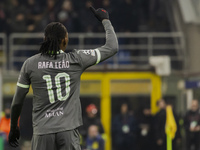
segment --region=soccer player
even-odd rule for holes
[[[39,51],[40,53],[29,58],[25,61],[21,69],[17,84],[17,88],[13,100],[11,108],[11,127],[9,135],[9,144],[14,147],[18,146],[18,140],[20,136],[19,128],[17,125],[18,121],[26,94],[28,93],[30,84],[32,85],[33,91],[33,108],[32,112],[33,120],[33,127],[32,150],[80,150],[78,127],[82,125],[82,121],[81,106],[79,98],[80,84],[80,77],[84,70],[89,67],[103,61],[117,53],[118,49],[118,42],[113,28],[109,19],[108,11],[100,8],[96,10],[91,6],[91,10],[97,18],[103,25],[106,32],[106,42],[104,46],[89,50],[81,50],[64,53],[65,50],[68,44],[68,35],[67,30],[61,23],[55,22],[49,23],[45,29],[45,38]]]

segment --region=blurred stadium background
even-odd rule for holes
[[[91,4],[96,8],[102,7],[108,11],[119,40],[119,52],[117,55],[105,62],[90,68],[82,75],[81,90],[81,99],[83,115],[86,115],[86,107],[91,103],[95,104],[98,110],[97,116],[100,117],[105,131],[106,150],[114,150],[112,142],[112,121],[115,116],[120,113],[120,108],[123,103],[127,103],[134,115],[139,121],[138,115],[141,110],[147,107],[151,108],[152,115],[156,114],[158,110],[156,103],[162,97],[169,103],[173,105],[174,109],[178,116],[181,135],[181,144],[178,149],[185,150],[185,134],[182,119],[190,105],[192,99],[200,99],[200,95],[199,91],[200,85],[200,49],[200,0],[42,0],[0,0],[0,111],[3,111],[6,106],[11,104],[16,87],[16,83],[22,63],[29,57],[37,53],[40,46],[39,44],[43,39],[43,29],[49,22],[58,21],[62,23],[67,27],[69,34],[69,41],[68,50],[79,49],[88,49],[95,48],[104,44],[105,33],[102,26],[93,16],[88,8]],[[26,142],[31,140],[32,133],[31,112],[32,91],[30,90],[25,102],[20,122],[21,128],[22,144],[21,149],[27,150],[30,144]]]

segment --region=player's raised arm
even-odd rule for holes
[[[118,42],[115,32],[109,19],[109,15],[107,11],[101,8],[100,8],[96,10],[91,6],[90,8],[91,10],[94,14],[97,19],[101,22],[102,22],[103,25],[106,32],[106,41],[105,45],[99,48],[97,48],[100,52],[100,62],[112,56],[117,53],[118,49]]]
[[[111,23],[109,19],[109,15],[107,11],[101,8],[97,9],[97,10],[92,7],[90,7],[91,10],[99,21],[103,24],[106,34],[106,40],[105,45],[102,46],[95,49],[85,50],[79,50],[77,53],[79,56],[83,68],[87,68],[88,67],[99,63],[107,59],[117,53],[118,49],[118,41],[115,32]]]

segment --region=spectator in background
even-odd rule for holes
[[[150,18],[149,27],[151,27],[151,31],[161,32],[166,31],[164,32],[169,32],[170,28],[169,21],[167,13],[168,11],[166,5],[166,1],[162,0],[150,0],[149,7],[149,15],[148,15]]]
[[[59,10],[58,15],[57,17],[59,22],[63,23],[64,25],[68,27],[68,31],[71,32],[76,32],[78,28],[79,30],[80,28],[81,27],[77,25],[79,25],[78,20],[78,15],[74,10],[73,4],[71,0],[64,0],[62,6],[60,7],[62,7],[60,11]]]
[[[4,110],[4,114],[5,114],[2,118],[1,116],[0,125],[0,132],[5,134],[6,136],[6,140],[8,137],[8,135],[10,131],[10,106],[8,105],[6,105]]]
[[[186,133],[186,138],[187,150],[199,150],[200,144],[199,146],[200,142],[199,144],[200,138],[200,117],[199,108],[199,104],[198,100],[192,100],[191,107],[191,109],[187,111],[187,112],[184,118],[184,125]]]
[[[96,26],[98,22],[99,21],[93,21],[91,18],[94,16],[90,13],[89,8],[91,6],[93,6],[93,1],[91,0],[86,0],[85,5],[86,6],[82,8],[79,13],[80,15],[80,22],[84,33],[85,32],[92,32],[94,31]]]
[[[166,116],[166,104],[164,100],[163,99],[159,99],[161,100],[157,101],[157,107],[159,108],[159,112],[156,113],[154,123],[155,131],[155,135],[157,150],[165,150],[166,148],[166,136],[165,132]]]
[[[9,0],[6,4],[6,12],[8,16],[7,20],[8,26],[9,24],[10,30],[8,31],[13,32],[26,32],[28,29],[26,23],[26,18],[25,14],[27,13],[27,10],[24,5],[21,5],[18,0]]]
[[[118,115],[114,117],[112,127],[113,146],[115,150],[135,150],[137,145],[136,141],[137,137],[138,126],[137,122],[135,118],[131,113],[130,115],[128,108],[128,104],[125,103],[121,105],[121,113]]]
[[[150,10],[149,12],[149,6],[151,2],[151,0],[139,0],[139,7],[142,8],[137,11],[139,11],[138,14],[140,19],[139,20],[139,24],[138,22],[139,26],[139,31],[143,32],[147,32],[148,30],[149,15],[150,13],[149,14]]]
[[[17,12],[15,17],[14,18],[10,23],[10,28],[12,32],[26,32],[28,29],[26,24],[26,20],[24,19],[26,19],[24,13],[22,12]]]
[[[92,126],[89,126],[88,130],[88,134],[86,142],[86,146],[87,150],[104,150],[105,148],[105,144],[103,143],[105,143],[103,139],[99,133],[98,130],[98,126],[94,125],[90,125]]]
[[[27,3],[26,7],[27,9],[27,24],[29,31],[40,31],[40,27],[39,27],[43,16],[44,10],[42,6],[38,1],[34,0],[28,0]]]
[[[154,139],[154,134],[153,121],[153,117],[151,113],[151,109],[147,106],[145,106],[142,110],[142,111],[138,117],[140,131],[139,138],[139,150],[155,150],[155,143],[153,139]]]
[[[47,0],[47,8],[48,22],[52,22],[56,20],[56,15],[57,9],[55,7],[55,0]]]
[[[42,8],[43,10],[43,8],[37,0],[28,0],[27,3],[26,7],[28,8],[27,13],[28,11],[28,18],[35,21],[37,20],[41,20],[41,15],[43,12]]]
[[[166,142],[166,135],[165,131],[166,119],[166,106],[172,104],[166,104],[165,100],[163,99],[159,99],[161,100],[157,101],[157,105],[160,110],[155,116],[154,123],[154,128],[155,126],[154,132],[155,130],[156,147],[157,150],[166,150],[167,147]],[[173,113],[177,126],[177,129],[175,137],[172,142],[173,142],[172,144],[173,150],[176,150],[177,148],[177,144],[180,144],[181,138],[180,132],[179,121],[177,115],[173,109]],[[173,106],[171,107],[173,108]]]
[[[103,0],[102,2],[103,8],[105,8],[107,10],[112,11],[108,9],[112,8],[111,7],[110,4],[110,0]]]
[[[63,21],[68,23],[66,24],[72,28],[68,30],[71,32],[102,32],[103,30],[102,26],[97,26],[99,22],[91,21],[93,16],[89,12],[89,6],[93,5],[95,7],[101,7],[105,8],[109,12],[111,20],[113,20],[113,23],[117,32],[129,32],[148,31],[167,31],[170,29],[165,6],[165,1],[155,0],[94,0],[96,1],[90,0],[44,0],[46,1],[38,0],[0,0],[1,5],[5,5],[3,12],[0,5],[0,21],[1,25],[0,32],[5,31],[5,27],[8,32],[36,32],[42,31],[46,24],[53,21]],[[16,14],[23,13],[25,19],[21,19],[24,21],[24,25],[21,21],[16,23]],[[73,8],[68,12],[59,14],[63,9],[63,5],[67,5],[68,8]],[[19,29],[15,28],[14,29],[15,25],[19,27]],[[8,27],[12,27],[11,31]]]
[[[83,142],[82,146],[84,147],[86,138],[87,138],[87,134],[88,130],[91,125],[96,125],[98,128],[99,133],[102,134],[104,133],[104,130],[101,122],[99,117],[97,117],[97,113],[98,111],[97,107],[93,104],[91,104],[87,106],[86,109],[87,116],[83,116],[83,126],[82,126],[79,128],[81,136],[82,136]]]
[[[56,19],[58,11],[60,10],[60,5],[57,4],[61,4],[59,3],[63,1],[49,0],[44,1],[47,2],[43,5],[45,5],[44,9],[44,13],[43,13],[41,22],[40,23],[41,28],[44,29],[46,25],[47,24],[51,22],[57,21]]]
[[[4,146],[4,150],[11,150],[15,149],[11,147],[8,145],[8,137],[10,130],[10,115],[11,111],[10,109],[10,105],[6,104],[8,105],[5,105],[4,112],[4,116],[1,117],[0,124],[0,134],[1,138],[5,139],[4,140],[4,144],[5,142]],[[16,150],[18,150],[17,148]]]

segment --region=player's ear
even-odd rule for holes
[[[63,46],[65,46],[66,45],[66,41],[63,41]]]
[[[63,47],[63,49],[66,49],[68,44],[69,39],[68,38],[68,34],[67,32],[65,38],[62,39],[61,43],[61,47]]]
[[[65,40],[68,45],[69,38],[68,37],[68,31],[66,34]]]
[[[68,33],[65,38],[63,40],[63,46],[67,46],[68,44],[69,39],[68,38]]]
[[[68,39],[66,38],[65,37],[62,41],[63,46],[66,47],[68,43]]]

